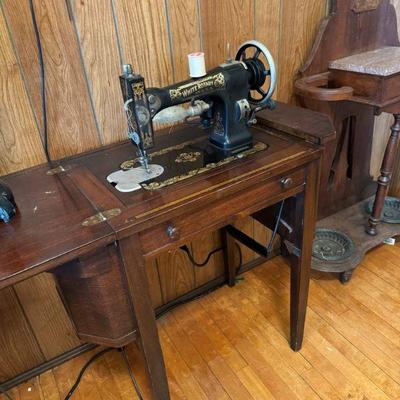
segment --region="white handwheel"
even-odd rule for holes
[[[255,98],[249,92],[249,98],[250,102],[256,105],[262,105],[266,104],[273,94],[276,86],[276,69],[274,60],[268,48],[259,41],[251,40],[242,44],[238,50],[235,58],[236,60],[245,62],[248,68],[252,68],[254,76],[254,81],[251,90],[256,90],[261,96],[260,100]],[[255,48],[255,52],[252,56],[246,57],[246,51],[250,48]],[[265,82],[269,75],[269,86],[267,90],[262,89],[262,86]],[[269,65],[265,66],[263,62],[258,57],[263,54]]]

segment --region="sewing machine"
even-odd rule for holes
[[[191,79],[162,88],[146,88],[143,76],[133,73],[131,65],[124,65],[120,79],[128,125],[128,136],[137,149],[138,158],[121,166],[121,170],[111,174],[106,178],[119,190],[125,192],[133,191],[138,189],[164,186],[166,181],[178,176],[182,177],[193,174],[193,170],[217,164],[228,158],[241,158],[254,148],[259,149],[254,142],[249,127],[257,122],[255,116],[258,111],[275,108],[272,97],[276,83],[276,74],[274,61],[269,51],[262,43],[255,41],[247,41],[240,47],[234,60],[228,58],[226,62],[206,73],[203,53],[193,53],[189,55],[189,63]],[[208,142],[192,144],[182,149],[183,159],[175,158],[175,163],[170,161],[171,157],[156,158],[158,154],[152,155],[152,164],[147,150],[154,147],[154,139],[153,122],[168,123],[191,120],[199,116],[198,124],[208,133]],[[163,180],[158,184],[153,180],[163,174]],[[142,185],[151,180],[153,185]],[[188,108],[182,105],[189,102]],[[266,63],[261,60],[262,55],[265,59]],[[176,163],[182,168],[176,168]],[[141,165],[134,167],[137,162]],[[200,158],[199,164],[195,162]]]

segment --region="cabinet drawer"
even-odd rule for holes
[[[218,193],[217,199],[213,201],[206,207],[204,207],[190,214],[185,214],[153,227],[141,232],[141,241],[144,254],[148,255],[165,250],[169,247],[178,245],[183,242],[187,241],[193,236],[203,231],[217,229],[247,215],[251,214],[272,204],[303,190],[305,182],[305,170],[301,169],[293,172],[281,175],[277,177],[259,181],[258,183],[247,189],[225,196]]]

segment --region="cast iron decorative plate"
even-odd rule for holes
[[[382,220],[383,222],[396,224],[400,223],[400,199],[393,197],[386,197],[384,206],[382,214]],[[375,199],[374,198],[366,201],[366,209],[368,214],[372,213],[373,204]]]
[[[341,261],[346,259],[352,255],[355,249],[355,244],[351,238],[342,232],[331,229],[320,228],[316,230],[313,245],[313,257],[327,261]]]

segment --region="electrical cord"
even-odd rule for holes
[[[123,347],[119,349],[121,353],[129,374],[133,385],[139,398],[139,400],[144,400],[143,396],[140,389],[136,379],[133,373],[133,371],[129,362],[129,360],[126,353],[126,347]]]
[[[74,384],[66,396],[64,400],[67,400],[71,398],[75,391],[78,387],[85,372],[90,365],[96,360],[105,354],[109,352],[114,350],[118,350],[122,355],[122,357],[127,368],[132,382],[136,392],[140,400],[143,400],[143,397],[136,379],[134,375],[127,356],[126,352],[125,347],[118,348],[118,349],[110,347],[102,350],[97,353],[90,358],[85,364],[82,368]],[[10,397],[9,400],[13,400]]]
[[[85,372],[90,365],[97,359],[103,355],[113,350],[116,350],[113,348],[107,348],[100,351],[91,357],[85,364],[82,368],[74,384],[66,396],[64,400],[69,400],[77,388]]]
[[[78,387],[82,379],[84,374],[90,365],[96,360],[105,354],[113,350],[117,350],[121,352],[125,364],[128,370],[129,375],[135,389],[140,400],[144,400],[136,379],[134,375],[126,353],[125,347],[117,349],[113,348],[106,348],[93,355],[85,364],[82,368],[75,382],[64,399],[64,400],[68,400],[71,398]],[[225,285],[225,282],[220,285],[216,286],[205,292],[200,294],[178,302],[165,309],[157,315],[156,319],[160,318],[168,312],[179,306],[203,297]],[[182,249],[188,254],[189,258],[194,265],[203,266],[207,263],[212,255],[213,254],[223,249],[223,247],[214,250],[210,252],[203,263],[196,263],[193,258],[189,250],[185,245],[186,249]],[[236,271],[239,271],[242,265],[242,252],[240,246],[236,243],[239,253],[239,265]],[[6,396],[8,400],[13,400],[13,399],[0,385],[0,392]]]
[[[224,247],[220,247],[209,252],[207,256],[204,261],[199,263],[194,260],[194,258],[187,245],[184,245],[179,248],[184,251],[187,255],[192,264],[193,264],[198,267],[204,267],[209,261],[212,255],[224,249]]]
[[[269,243],[267,247],[267,252],[269,256],[271,253],[275,238],[277,234],[277,231],[279,227],[282,217],[283,208],[284,208],[285,199],[284,198],[281,202],[279,211],[275,226]]]
[[[43,55],[43,51],[40,36],[35,13],[33,2],[33,0],[29,0],[30,11],[34,30],[35,37],[38,53],[38,59],[39,63],[41,88],[40,90],[41,94],[41,103],[43,123],[43,145],[46,158],[47,162],[51,163],[52,161],[50,157],[48,146],[48,140],[47,117],[46,103],[45,82],[45,69]]]
[[[8,400],[13,400],[13,399],[4,388],[0,385],[0,393],[4,395]]]

